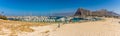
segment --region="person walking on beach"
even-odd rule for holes
[[[57,27],[60,28],[60,24],[59,22]]]

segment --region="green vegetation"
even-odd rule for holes
[[[5,16],[0,15],[0,19],[7,20],[7,17]]]

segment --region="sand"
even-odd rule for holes
[[[57,24],[48,25],[44,26],[31,26],[30,28],[34,29],[34,31],[32,32],[19,32],[15,35],[20,36],[120,36],[119,33],[120,35],[120,23],[118,23],[120,20],[120,19],[112,18],[105,18],[105,20],[97,21],[93,21],[78,23],[72,23],[61,25],[61,27],[59,28],[57,28]],[[9,36],[9,34],[4,34],[5,35],[0,35],[1,36]],[[10,33],[9,29],[6,29],[7,32],[8,30],[8,33]],[[5,31],[4,32],[6,33]]]
[[[45,23],[38,23],[26,22],[14,21],[4,20],[0,20],[0,36],[17,36],[19,34],[17,33],[29,32],[30,33],[36,31],[30,27],[44,26],[47,24]]]
[[[49,36],[120,36],[119,33],[120,35],[120,24],[118,23],[120,20],[120,19],[108,18],[105,19],[107,20],[96,21],[92,22],[94,21],[90,22],[78,23],[71,24],[67,24],[62,27],[58,29],[57,30],[57,31],[49,33],[52,34]]]

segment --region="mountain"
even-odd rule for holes
[[[75,16],[82,16],[80,17],[87,16],[96,16],[103,17],[101,16],[109,17],[113,17],[120,16],[120,15],[114,12],[106,10],[107,9],[96,10],[98,11],[92,11],[81,8],[79,8],[74,15]]]
[[[80,16],[89,15],[91,15],[86,13],[90,13],[90,10],[86,10],[82,8],[79,8],[74,15],[75,16]]]

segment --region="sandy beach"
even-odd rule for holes
[[[17,33],[15,35],[18,36],[120,36],[119,34],[120,32],[120,23],[118,23],[120,20],[120,19],[112,18],[105,18],[105,20],[96,21],[92,21],[79,23],[80,22],[76,23],[72,23],[61,25],[61,27],[59,28],[57,28],[57,24],[48,25],[42,26],[30,26],[30,28],[31,28],[35,31],[31,32],[22,32],[16,31]],[[0,36],[10,36],[11,31],[9,30],[11,29],[5,29],[3,28],[0,32],[4,32],[7,34],[0,33]],[[14,35],[13,33],[13,36],[14,36]]]
[[[89,22],[77,23],[71,24],[67,24],[62,27],[58,29],[57,30],[57,31],[50,33],[51,35],[49,36],[120,36],[119,34],[120,32],[120,27],[119,29],[120,25],[118,22],[119,20],[120,22],[120,19],[106,18],[106,20],[99,21]]]

